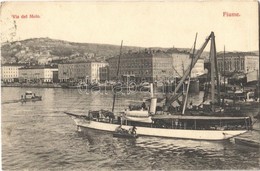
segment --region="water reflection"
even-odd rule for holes
[[[109,133],[91,131],[87,131],[82,134],[76,131],[76,127],[73,121],[67,116],[62,113],[65,111],[83,113],[87,110],[94,110],[97,108],[105,108],[111,110],[112,100],[112,94],[87,95],[78,93],[76,89],[29,89],[43,96],[43,101],[32,103],[29,102],[25,104],[17,103],[3,104],[4,101],[13,100],[18,98],[28,89],[20,88],[2,88],[2,156],[3,170],[22,170],[26,169],[31,170],[74,170],[79,169],[90,170],[105,169],[110,170],[114,169],[121,170],[131,169],[135,170],[142,169],[162,169],[166,170],[187,169],[255,169],[259,168],[259,151],[255,149],[235,145],[233,141],[214,142],[170,139],[147,137],[141,137],[135,140],[115,138]],[[149,97],[149,93],[139,94],[121,95],[117,96],[117,100],[116,107],[117,111],[122,110],[134,101],[142,101],[142,97]],[[252,131],[248,136],[260,138],[258,131]]]
[[[116,158],[117,159],[109,163],[111,168],[124,169],[134,168],[137,169],[173,169],[230,169],[239,168],[233,163],[240,163],[243,157],[243,160],[249,156],[256,159],[258,153],[253,150],[247,150],[247,152],[241,151],[244,154],[237,154],[239,153],[233,143],[228,141],[218,142],[197,141],[189,140],[183,140],[159,138],[147,137],[141,137],[137,139],[131,139],[113,138],[111,134],[98,134],[98,132],[89,131],[89,133],[86,132],[77,134],[84,140],[89,143],[90,152],[104,154],[110,157]],[[256,162],[251,161],[256,167],[258,166]],[[229,160],[229,164],[225,163]],[[241,165],[237,164],[242,168]],[[252,165],[249,167],[253,168]]]

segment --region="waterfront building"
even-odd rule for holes
[[[18,82],[19,74],[18,76],[19,68],[23,67],[23,65],[19,64],[5,64],[1,66],[1,81],[6,82]]]
[[[219,70],[223,75],[224,71],[226,73],[233,73],[237,72],[246,74],[256,70],[259,70],[259,56],[256,55],[251,53],[235,53],[231,52],[225,54],[225,60],[223,53],[219,54],[217,58],[217,62]],[[225,66],[224,64],[225,61]]]
[[[56,71],[57,73],[58,69],[57,67],[47,66],[29,66],[27,67],[19,68],[19,80],[20,82],[35,83],[49,83],[56,82],[55,73]]]
[[[185,71],[191,64],[191,54],[187,52],[177,52],[170,54],[172,55],[173,63],[174,77],[181,78],[183,75]],[[191,74],[191,78],[194,78],[204,74],[204,59],[198,59],[197,63],[195,65],[192,69]]]
[[[90,62],[90,75],[89,73],[90,77],[89,80],[92,82],[100,82],[102,76],[102,79],[104,79],[103,77],[107,74],[104,74],[104,72],[108,71],[104,68],[109,65],[108,64],[107,62]],[[103,81],[105,80],[101,80]]]
[[[100,77],[100,82],[104,82],[109,80],[108,75],[109,77],[109,68],[108,64],[105,66],[100,68],[99,72],[101,73],[99,73]]]
[[[245,59],[244,65],[246,66],[244,67],[246,72],[244,73],[246,73],[254,71],[259,70],[259,56],[254,56],[246,55],[244,61]]]
[[[150,82],[161,81],[165,81],[169,79],[172,75],[172,59],[170,55],[164,52],[160,51],[155,51],[150,49],[140,52],[129,52],[121,55],[118,78],[117,77],[117,73],[119,58],[119,56],[113,57],[108,59],[109,67],[109,79],[111,80],[115,80],[119,79],[125,81],[134,81],[138,83],[145,81]]]
[[[108,70],[104,69],[108,64],[107,62],[80,62],[76,63],[68,63],[58,64],[58,70],[59,68],[58,75],[60,82],[77,82],[81,81],[92,82],[100,82],[103,78],[104,80],[104,72],[108,72],[106,71]]]
[[[62,82],[69,82],[86,81],[84,80],[91,75],[89,75],[90,71],[90,64],[88,63],[64,63],[62,64],[58,64],[58,77],[61,83]]]

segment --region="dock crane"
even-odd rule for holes
[[[178,101],[178,98],[183,95],[183,92],[179,93],[177,93],[182,86],[184,82],[188,77],[190,73],[190,70],[193,68],[200,57],[203,51],[211,39],[210,53],[211,69],[211,94],[212,108],[214,108],[215,100],[215,78],[216,76],[218,90],[217,88],[218,96],[217,104],[220,105],[220,93],[219,84],[218,71],[216,63],[217,61],[216,56],[216,52],[215,37],[214,32],[211,32],[209,36],[207,37],[205,41],[201,47],[197,52],[191,63],[191,64],[185,71],[182,78],[181,79],[175,88],[174,93],[174,95],[168,96],[166,101],[166,105],[169,106],[175,101]]]

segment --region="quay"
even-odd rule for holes
[[[3,84],[2,82],[1,87],[19,87],[23,88],[21,87],[36,88],[61,88],[61,85],[57,84],[25,84],[13,83]]]

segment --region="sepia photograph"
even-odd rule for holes
[[[174,170],[260,170],[260,129],[259,22],[259,2],[255,0],[222,0],[158,1],[92,1],[36,1],[32,2],[18,1],[9,1],[1,2],[0,16],[1,30],[1,170]]]

